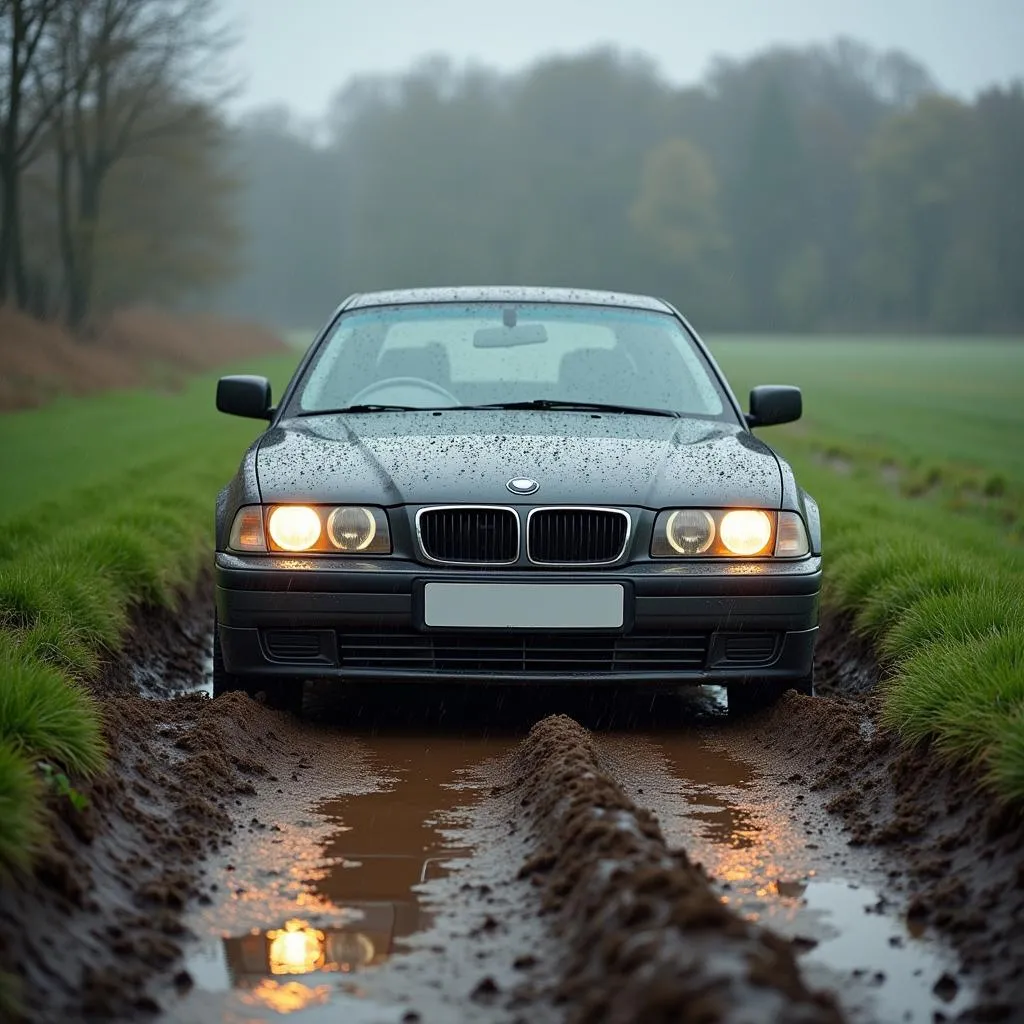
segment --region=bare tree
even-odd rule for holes
[[[217,12],[217,0],[78,0],[61,15],[59,91],[62,98],[54,109],[59,240],[65,280],[67,321],[79,327],[88,314],[95,273],[96,233],[106,181],[117,162],[156,141],[194,130],[206,120],[195,115],[225,89],[219,63],[230,41],[212,22]]]
[[[50,88],[46,70],[54,58],[52,28],[62,0],[0,0],[0,49],[3,53],[0,68],[0,186],[2,193],[0,212],[0,303],[13,297],[20,308],[28,303],[28,283],[22,252],[21,225],[21,180],[24,169],[34,156],[35,147],[61,97]]]

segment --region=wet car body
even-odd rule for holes
[[[702,341],[674,308],[655,298],[552,289],[496,288],[392,292],[350,297],[315,339],[276,408],[270,407],[269,385],[256,378],[225,378],[218,389],[218,406],[225,411],[270,418],[270,426],[252,445],[217,503],[215,691],[240,687],[294,707],[305,678],[570,685],[605,683],[667,690],[689,683],[724,684],[736,706],[765,701],[791,684],[809,693],[821,580],[819,511],[783,459],[750,431],[752,426],[799,416],[798,391],[768,386],[752,393],[751,414],[744,414]],[[668,321],[718,396],[698,416],[644,403],[618,407],[558,400],[576,363],[616,370],[621,338],[631,338],[635,354]],[[440,341],[390,351],[381,340],[416,309],[417,326],[450,309],[499,318],[465,343],[468,359],[520,359],[519,364],[559,342],[565,349],[551,382],[509,381],[507,408],[462,400],[427,374]],[[326,516],[328,509],[361,508],[388,550],[276,552],[266,531],[274,509],[301,503]],[[772,524],[771,547],[752,557],[692,557],[655,548],[671,510],[705,510],[710,532],[722,531],[729,510],[762,510]],[[349,371],[358,378],[367,359],[377,359],[359,395],[415,395],[426,408],[380,405],[301,408],[339,325],[371,318],[367,339],[345,343],[362,354]],[[618,339],[602,350],[571,347],[575,311],[588,325]],[[231,542],[241,516],[248,515],[265,548],[246,552]],[[798,557],[777,557],[784,524],[804,535]],[[528,404],[546,386],[556,400]],[[460,386],[468,396],[485,393],[470,380]],[[403,375],[382,369],[390,356]]]

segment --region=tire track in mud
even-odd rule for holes
[[[813,987],[834,991],[849,1021],[867,1024],[923,1024],[962,1013],[976,994],[966,985],[950,991],[942,980],[957,972],[957,958],[930,934],[906,920],[906,900],[893,891],[890,875],[893,865],[872,852],[850,845],[850,836],[825,808],[822,796],[804,785],[805,777],[772,764],[766,753],[734,741],[743,729],[707,729],[596,737],[601,759],[632,798],[655,814],[671,849],[683,849],[709,873],[721,900],[750,921],[757,921],[788,940],[799,958],[802,974]]]
[[[752,925],[724,906],[684,855],[670,856],[655,824],[601,771],[590,732],[562,715],[537,722],[524,742],[513,736],[334,733],[331,744],[345,750],[358,776],[338,798],[285,809],[273,798],[234,845],[229,862],[210,868],[238,886],[188,922],[194,931],[215,938],[198,944],[186,962],[196,987],[161,1018],[169,1024],[203,1020],[263,1020],[285,1011],[310,1024],[343,1016],[351,1021],[609,1022],[674,1020],[696,1014],[703,1020],[833,1022],[841,1018],[828,999],[803,987],[790,945]],[[283,882],[276,868],[283,856],[294,868]],[[272,851],[261,830],[275,829]]]
[[[275,799],[265,800],[257,821],[276,836],[244,835],[229,861],[211,865],[211,874],[240,885],[187,922],[193,931],[207,937],[194,945],[185,963],[195,986],[160,1018],[169,1024],[191,1021],[270,1020],[285,1012],[302,1022],[454,1020],[487,1023],[517,1020],[522,1003],[532,1003],[531,1020],[541,1024],[558,1016],[541,1012],[533,989],[554,985],[542,980],[557,957],[542,923],[533,911],[530,886],[516,874],[527,853],[523,839],[509,831],[513,815],[508,799],[496,796],[511,739],[440,735],[380,735],[334,732],[331,746],[350,750],[356,775],[332,795],[285,808]]]

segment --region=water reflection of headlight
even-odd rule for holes
[[[272,979],[264,978],[249,992],[242,992],[241,999],[244,1004],[254,1006],[263,1006],[281,1015],[297,1012],[312,1006],[327,1004],[331,995],[331,989],[328,985],[310,986],[306,983],[292,981],[288,982],[278,982]]]
[[[325,965],[325,937],[323,932],[307,925],[304,921],[294,919],[288,921],[282,929],[266,932],[269,943],[269,966],[272,974],[303,974],[318,970]]]
[[[357,932],[332,932],[327,937],[327,951],[329,960],[342,972],[349,972],[368,965],[375,957],[375,946],[367,935]]]

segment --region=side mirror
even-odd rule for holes
[[[748,428],[780,424],[798,420],[802,414],[802,394],[799,387],[783,385],[762,385],[751,390],[749,400],[750,412],[745,416]]]
[[[218,381],[216,395],[216,407],[221,412],[244,417],[262,419],[269,419],[272,412],[272,395],[270,382],[264,377],[249,375],[224,376]]]

